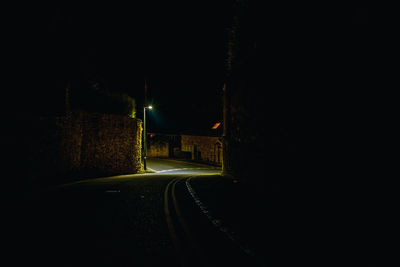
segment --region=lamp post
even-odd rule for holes
[[[146,109],[152,109],[152,106],[147,106],[149,107],[144,106],[144,110],[143,108],[144,113],[143,128],[144,137],[143,135],[144,144],[144,148],[143,153],[144,151],[144,158],[143,156],[144,162],[144,170],[147,170],[146,160],[147,156],[147,152],[146,131]]]

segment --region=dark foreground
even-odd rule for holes
[[[324,212],[304,206],[304,201],[293,202],[296,198],[278,194],[273,189],[270,193],[253,190],[247,185],[234,179],[221,176],[218,168],[203,165],[167,160],[149,160],[149,167],[158,172],[138,175],[128,175],[87,180],[57,187],[40,193],[24,196],[12,214],[13,225],[8,230],[11,262],[16,266],[24,264],[47,266],[290,266],[314,266],[355,265],[366,262],[365,258],[347,256],[359,255],[359,248],[349,246],[344,240],[340,241],[340,226],[328,222]]]

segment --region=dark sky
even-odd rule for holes
[[[226,28],[231,25],[232,1],[149,1],[143,3],[115,4],[99,2],[93,5],[56,3],[45,5],[32,4],[17,8],[10,21],[16,45],[11,54],[13,63],[19,74],[15,79],[17,88],[12,96],[26,105],[23,111],[52,103],[62,104],[52,99],[59,98],[68,82],[72,82],[71,94],[78,88],[76,80],[96,78],[101,80],[108,89],[128,94],[137,100],[138,117],[142,117],[144,78],[148,81],[148,98],[155,108],[150,115],[150,129],[169,131],[208,127],[221,120],[221,89],[224,83],[227,33]],[[251,12],[246,16],[250,26],[243,32],[242,40],[248,39],[248,46],[256,48],[265,55],[265,66],[275,69],[271,59],[282,65],[291,66],[293,72],[301,73],[303,63],[296,58],[307,59],[307,53],[321,54],[321,58],[336,51],[335,41],[342,46],[345,39],[337,41],[330,32],[345,30],[347,35],[354,36],[352,24],[365,24],[369,17],[364,5],[330,6],[270,4],[266,6],[251,1],[246,1]],[[327,50],[322,48],[327,40],[332,43]],[[266,85],[271,77],[265,71]]]
[[[20,15],[21,31],[22,66],[27,72],[31,72],[32,82],[38,88],[27,93],[46,102],[51,102],[54,90],[62,91],[67,81],[72,81],[71,95],[78,88],[74,88],[74,81],[96,77],[110,90],[125,93],[136,99],[138,115],[141,118],[144,93],[144,78],[148,83],[148,99],[155,108],[152,112],[159,125],[153,123],[149,126],[164,130],[192,127],[192,126],[209,127],[221,119],[221,90],[224,79],[224,70],[226,27],[229,23],[230,13],[229,6],[222,1],[206,4],[200,1],[175,4],[170,1],[139,1],[146,2],[122,5],[98,2],[94,5],[74,4],[58,4],[35,6]]]

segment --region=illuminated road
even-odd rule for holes
[[[49,190],[35,197],[27,203],[21,220],[24,230],[20,232],[20,250],[24,252],[24,259],[29,258],[31,264],[58,266],[254,266],[256,262],[253,253],[232,229],[228,227],[211,207],[219,194],[218,186],[234,185],[234,181],[220,176],[220,169],[211,166],[170,160],[149,160],[148,166],[158,172],[134,175],[125,175],[80,181]]]
[[[196,163],[185,161],[181,161],[170,159],[165,159],[149,158],[147,161],[148,167],[158,173],[179,174],[197,174],[201,175],[208,174],[219,174],[221,171],[220,167],[216,167],[204,164]]]

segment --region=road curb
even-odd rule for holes
[[[214,215],[206,205],[202,202],[197,193],[194,189],[190,183],[190,180],[196,176],[192,176],[185,181],[187,189],[197,205],[205,216],[207,217],[214,227],[218,229],[222,233],[233,243],[237,246],[246,254],[251,257],[255,257],[255,252],[251,249],[250,249],[248,245],[244,243],[238,235],[238,234],[234,232],[226,226],[223,220],[214,216]]]
[[[149,173],[157,173],[157,171],[148,167],[147,166],[147,170],[144,172]]]

